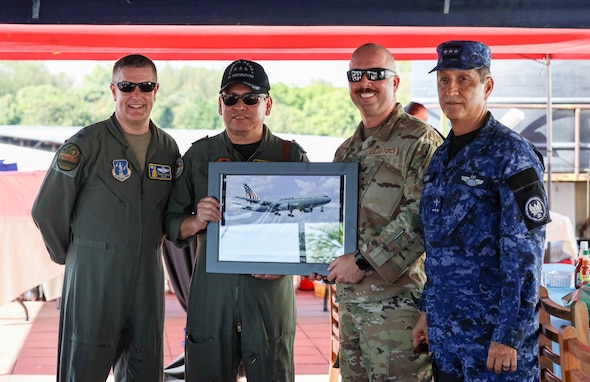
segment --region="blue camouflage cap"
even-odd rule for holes
[[[440,44],[437,48],[438,58],[437,66],[429,72],[449,69],[462,70],[477,69],[483,67],[491,68],[491,52],[489,47],[481,42],[471,41],[448,41]]]

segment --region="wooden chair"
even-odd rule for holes
[[[561,366],[561,358],[558,352],[554,350],[559,345],[559,329],[555,327],[554,322],[564,321],[564,324],[573,326],[578,329],[579,339],[583,344],[589,344],[589,325],[588,310],[585,303],[581,302],[575,302],[569,307],[565,307],[550,299],[547,289],[541,285],[540,290],[539,323],[539,362],[541,370],[541,381],[552,382],[561,382],[561,380],[555,373],[555,366]]]
[[[336,301],[336,284],[328,284],[330,320],[331,335],[330,337],[331,353],[329,371],[329,382],[338,382],[340,374],[338,361],[339,345],[339,317],[338,304]]]
[[[562,382],[590,382],[590,353],[590,347],[580,339],[582,333],[573,326],[565,326],[560,329],[559,338],[560,353],[562,373]]]

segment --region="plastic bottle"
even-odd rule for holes
[[[575,286],[576,288],[580,288],[582,284],[581,285],[580,277],[580,273],[583,261],[583,255],[585,250],[588,250],[588,241],[581,241],[580,244],[580,249],[575,270],[574,278],[575,282]]]
[[[581,287],[585,285],[590,284],[590,253],[588,249],[585,249],[583,254],[583,258],[582,265],[580,271],[580,281]]]

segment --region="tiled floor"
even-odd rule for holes
[[[57,335],[59,312],[54,301],[48,302],[33,302],[25,301],[31,319],[26,322],[23,308],[14,301],[0,308],[0,382],[44,382],[55,381]],[[329,313],[325,311],[323,299],[317,297],[313,291],[297,291],[298,322],[295,343],[295,360],[296,382],[313,382],[328,381],[328,375],[330,350],[329,335],[330,337]],[[169,364],[183,352],[182,344],[185,313],[173,294],[167,294],[164,339],[164,364]]]

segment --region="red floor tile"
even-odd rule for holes
[[[24,309],[14,302],[0,308],[0,379],[7,375],[18,376],[47,376],[47,381],[54,380],[56,362],[59,313],[55,302],[25,302],[31,319],[27,322],[24,318]],[[299,380],[320,380],[328,374],[330,351],[329,334],[329,313],[324,310],[324,300],[316,296],[313,291],[300,291],[296,292],[298,315],[295,342],[295,370]],[[166,294],[166,311],[164,335],[164,364],[166,365],[177,359],[183,352],[183,329],[185,325],[185,313],[173,294]],[[312,379],[305,379],[306,374]],[[313,379],[314,375],[320,379]]]

